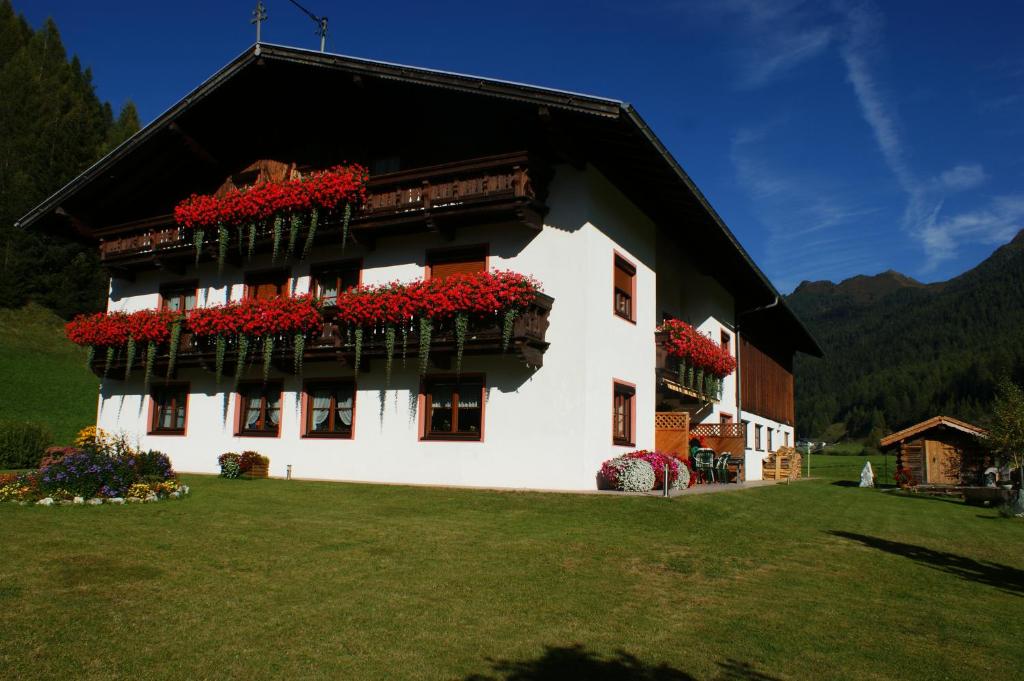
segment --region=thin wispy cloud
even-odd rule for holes
[[[744,46],[735,53],[741,73],[736,85],[743,89],[754,89],[768,84],[822,53],[832,44],[834,37],[834,26],[820,20],[817,3],[801,0],[685,0],[672,3],[671,7],[716,23],[726,23],[739,29],[744,39]]]
[[[773,125],[768,124],[759,128],[742,128],[733,138],[730,156],[738,181],[755,202],[757,217],[768,229],[764,264],[781,290],[790,290],[803,279],[833,278],[837,272],[858,272],[877,265],[877,247],[886,240],[885,232],[873,233],[879,228],[871,223],[870,217],[878,211],[877,207],[861,205],[824,184],[820,179],[782,170],[759,153],[758,144],[766,138]]]
[[[945,260],[955,257],[960,243],[965,241],[978,242],[990,245],[1000,244],[1009,240],[1024,227],[1024,194],[995,197],[984,207],[977,210],[958,213],[948,217],[934,220],[922,229],[921,236],[925,244],[929,259],[926,267],[933,268]]]
[[[967,239],[999,240],[1007,234],[1010,211],[994,202],[989,208],[952,215],[943,212],[949,196],[979,188],[990,179],[983,165],[975,162],[963,162],[936,173],[921,173],[915,170],[895,98],[877,75],[882,49],[885,20],[873,3],[834,0],[829,4],[803,2],[799,0],[723,0],[704,10],[734,17],[750,46],[740,70],[738,84],[745,88],[762,87],[783,74],[830,49],[837,51],[860,113],[871,132],[879,153],[906,199],[901,221],[905,232],[918,242],[926,255],[926,271],[957,256],[960,245]],[[792,216],[804,226],[800,233],[823,230],[857,217],[857,211],[846,210],[832,200],[801,192],[782,176],[769,172],[764,162],[735,151],[752,140],[753,131],[745,130],[733,141],[734,163],[739,181],[756,202],[778,202],[784,193],[791,199],[802,196],[805,203],[792,206]],[[1000,73],[1016,72],[1018,61],[1001,65]]]

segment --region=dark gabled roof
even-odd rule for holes
[[[987,431],[971,424],[951,417],[939,415],[889,435],[880,440],[880,447],[884,449],[910,438],[940,426],[954,429],[975,437],[987,437]]]
[[[583,135],[599,130],[608,136],[598,145],[606,163],[597,166],[618,186],[633,184],[632,200],[656,220],[656,216],[684,223],[702,215],[709,218],[717,235],[705,237],[727,257],[730,250],[738,259],[723,276],[746,295],[737,297],[737,306],[753,307],[779,299],[781,303],[770,312],[790,325],[792,346],[797,350],[821,357],[821,348],[722,220],[698,188],[633,107],[621,101],[549,88],[269,44],[255,44],[157,118],[21,218],[15,225],[24,229],[63,214],[62,207],[92,183],[112,178],[111,170],[143,144],[172,128],[180,117],[252,65],[270,62],[305,65],[345,72],[353,75],[512,101],[540,108],[564,112],[578,118]]]

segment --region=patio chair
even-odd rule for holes
[[[711,450],[703,449],[697,451],[695,455],[695,460],[696,468],[702,479],[706,482],[715,482],[714,452]]]
[[[729,461],[732,453],[724,452],[715,460],[714,465],[715,473],[717,478],[720,482],[729,483],[728,469]]]

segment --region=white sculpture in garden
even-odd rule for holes
[[[860,487],[865,488],[869,488],[874,487],[874,475],[870,461],[866,461],[860,475]]]

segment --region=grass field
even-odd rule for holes
[[[0,504],[4,551],[0,566],[0,665],[4,678],[77,678],[614,679],[767,679],[1012,678],[1019,673],[1024,623],[1015,613],[1024,597],[1024,524],[961,503],[851,487],[823,479],[721,494],[672,498],[511,493],[287,481],[234,481],[192,476],[190,499],[140,506],[39,508]],[[837,476],[854,481],[861,461],[857,456],[844,470]]]
[[[95,423],[99,380],[85,366],[86,352],[66,339],[63,332],[63,321],[47,309],[34,305],[19,309],[0,309],[0,419],[37,422],[46,425],[59,443],[70,443],[80,428]]]

